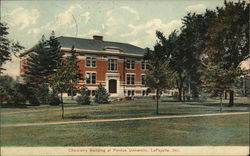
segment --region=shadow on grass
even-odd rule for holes
[[[221,104],[219,103],[185,103],[188,105],[196,105],[207,106],[220,107]],[[234,106],[231,107],[249,107],[250,105],[250,104],[238,103],[234,103]],[[229,103],[223,103],[222,105],[225,107],[229,107],[228,104]]]
[[[158,113],[158,115],[187,115],[189,113]]]
[[[4,104],[0,105],[1,108],[27,108],[27,105],[25,104]]]
[[[173,99],[170,99],[166,100],[161,100],[161,102],[180,102],[180,101]]]
[[[91,118],[87,115],[74,115],[72,116],[67,116],[64,118],[69,119],[87,119]]]

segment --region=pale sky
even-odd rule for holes
[[[92,38],[93,35],[102,35],[106,41],[114,41],[133,44],[142,48],[151,47],[156,43],[155,31],[158,30],[162,31],[167,37],[173,30],[178,29],[182,26],[181,19],[189,12],[195,12],[200,13],[204,12],[206,8],[212,9],[223,5],[224,0],[207,0],[203,1],[191,0],[140,0],[136,1],[130,0],[88,0],[84,1],[68,0],[62,0],[27,1],[21,0],[23,1],[1,1],[1,20],[7,22],[9,27],[10,38],[20,42],[26,49],[36,44],[43,34],[48,37],[52,30],[55,30],[56,36],[70,36],[84,38]],[[12,76],[16,76],[19,75],[19,63],[17,58],[14,58],[13,61],[3,65],[7,69],[5,73]]]

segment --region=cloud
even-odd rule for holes
[[[168,36],[170,33],[176,29],[178,30],[182,25],[182,24],[181,20],[173,20],[167,23],[165,23],[160,19],[152,19],[144,23],[136,25],[132,24],[129,24],[128,26],[132,31],[128,33],[119,34],[121,38],[132,39],[136,37],[138,39],[136,40],[129,41],[129,43],[139,46],[144,47],[151,47],[155,44],[156,40],[156,34],[155,36],[156,30],[158,30],[164,33],[164,35]]]
[[[140,46],[141,42],[140,40],[135,40],[128,43],[133,45],[137,46]]]
[[[139,16],[138,12],[131,8],[127,6],[122,6],[119,8],[126,10],[135,15],[137,20],[139,20]]]
[[[67,24],[72,23],[73,17],[73,12],[76,8],[76,7],[75,5],[71,5],[67,10],[58,14],[55,19],[55,22],[60,25],[64,25]]]
[[[186,7],[186,10],[189,12],[200,12],[205,10],[206,8],[207,7],[203,4],[198,4],[194,5],[191,5]]]
[[[167,23],[166,24],[161,21],[161,19],[153,19],[145,23],[137,25],[129,24],[129,27],[133,30],[130,33],[124,34],[119,35],[122,37],[135,36],[140,32],[142,31],[147,33],[149,35],[155,35],[156,30],[162,31],[169,34],[170,33],[174,30],[179,28],[182,24],[181,20],[172,20],[171,22]]]
[[[40,12],[36,9],[34,9],[30,10],[26,9],[19,7],[21,8],[17,8],[13,10],[10,14],[10,26],[12,27],[17,26],[20,28],[18,29],[23,29],[31,25],[33,25],[37,23],[37,19],[39,18],[40,14]]]
[[[86,33],[82,35],[80,35],[80,37],[89,38],[90,38],[94,35],[100,35],[101,33],[101,31],[99,30],[92,29],[90,30]]]
[[[126,26],[130,23],[134,23],[139,21],[139,13],[135,10],[127,6],[122,6],[120,7],[106,12],[106,16],[105,23],[103,27],[104,28],[105,26],[106,33],[105,31],[105,35],[109,36],[114,35],[120,34],[120,33],[125,31],[126,32],[131,30],[127,29],[124,29],[124,26]]]
[[[65,30],[71,28],[71,29],[75,27],[76,25],[76,23],[74,19],[75,18],[74,13],[74,12],[78,6],[79,5],[70,5],[66,11],[61,12],[55,16],[53,20],[47,23],[47,24],[40,27],[34,28],[29,30],[28,33],[28,34],[41,35],[41,33],[46,33],[44,32],[55,30],[55,31],[59,30],[63,32],[65,32]]]
[[[79,16],[85,17],[85,24],[87,24],[89,22],[90,18],[90,13],[88,12],[86,12],[82,14]]]

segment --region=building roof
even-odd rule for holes
[[[139,47],[130,44],[124,43],[115,42],[105,41],[100,41],[91,39],[87,39],[70,37],[61,36],[57,38],[63,48],[71,48],[73,44],[75,48],[78,49],[92,50],[99,51],[103,51],[103,49],[108,48],[112,49],[117,48],[124,52],[122,53],[133,54],[144,55],[144,54],[146,51],[146,49],[143,49]]]

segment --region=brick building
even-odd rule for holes
[[[79,64],[78,65],[82,74],[84,81],[80,81],[76,86],[80,87],[84,84],[90,91],[91,95],[94,95],[98,85],[101,83],[107,90],[110,94],[111,97],[138,96],[145,96],[150,94],[154,94],[154,91],[148,92],[148,89],[145,85],[145,74],[147,67],[146,61],[142,59],[146,50],[130,44],[114,42],[104,41],[102,36],[93,36],[93,39],[87,39],[68,37],[61,36],[57,38],[61,45],[61,52],[63,52],[65,57],[70,56],[71,47],[74,45],[75,49],[74,49],[78,55]],[[28,53],[32,52],[31,48],[20,55],[20,76],[25,78],[25,72],[23,66],[26,62],[26,58]],[[169,94],[169,91],[165,91],[164,94]]]

